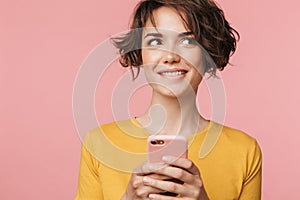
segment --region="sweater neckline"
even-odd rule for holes
[[[214,123],[210,120],[208,120],[208,122],[204,129],[203,129],[192,134],[188,135],[188,138],[190,138],[194,137],[198,135],[201,135],[207,132],[212,125]],[[131,123],[138,127],[138,128],[143,129],[145,133],[147,133],[148,136],[153,135],[147,131],[137,120],[136,117],[134,117],[130,119]]]

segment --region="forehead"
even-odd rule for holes
[[[174,8],[163,6],[153,11],[153,16],[155,23],[155,27],[154,26],[149,17],[147,20],[144,28],[145,28],[148,30],[154,29],[154,31],[156,27],[158,29],[168,30],[179,33],[188,31],[185,26],[184,22],[180,15],[179,15],[177,10]]]

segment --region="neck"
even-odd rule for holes
[[[179,98],[166,96],[153,92],[151,103],[146,113],[137,119],[146,130],[152,134],[172,134],[189,135],[199,131],[205,128],[207,122],[199,113],[196,104],[196,99],[195,94],[187,95]]]

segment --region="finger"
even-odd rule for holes
[[[156,172],[154,171],[163,167],[167,165],[163,163],[151,163],[145,162],[147,163],[143,163],[136,168],[134,169],[133,173],[139,175],[146,175],[148,174]]]
[[[150,175],[150,178],[162,180],[169,180],[164,177],[169,177],[169,179],[171,178],[180,180],[184,182],[189,182],[194,180],[195,178],[193,174],[181,168],[174,166],[168,166],[163,168],[162,168],[155,171],[155,174],[152,178]],[[163,177],[163,179],[159,177],[157,178],[155,178],[155,175]]]
[[[172,178],[173,178],[173,177],[161,174],[155,173],[152,174],[146,175],[153,179],[162,180],[168,180]]]
[[[170,165],[182,168],[191,173],[195,175],[200,175],[200,173],[198,169],[191,160],[184,158],[179,158],[171,156],[165,156],[162,158],[165,163]]]
[[[152,187],[153,186],[144,186],[142,187],[141,187],[135,190],[136,196],[143,199],[149,197],[149,194],[156,194],[163,193],[164,191],[160,189]]]
[[[150,186],[145,185],[143,182],[143,176],[132,175],[132,180],[130,182],[131,186],[135,192],[136,196],[143,199],[147,197],[151,193],[159,193],[164,192],[163,190]]]
[[[143,179],[144,184],[150,186],[154,187],[161,190],[171,192],[173,193],[186,195],[186,194],[188,191],[183,185],[169,181],[165,181],[153,179],[147,176],[146,175]]]
[[[161,174],[155,173],[150,173],[148,174],[143,175],[137,174],[133,174],[132,177],[132,185],[134,189],[138,188],[142,183],[143,185],[143,178],[144,176],[148,176],[153,179],[162,180],[171,180],[173,177]]]
[[[142,175],[150,172],[147,171],[147,163],[143,163],[137,167],[133,170],[133,174],[140,175]]]
[[[149,194],[149,199],[162,200],[180,200],[180,198],[178,197],[167,196],[158,194]]]

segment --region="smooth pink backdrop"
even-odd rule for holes
[[[19,0],[7,1],[1,0],[0,5],[0,131],[1,136],[0,145],[1,168],[0,173],[0,199],[41,199],[45,200],[62,199],[73,199],[76,192],[81,142],[74,125],[72,113],[72,91],[77,72],[82,62],[96,45],[111,35],[127,29],[129,17],[137,0],[86,1],[68,0],[61,1],[55,0],[40,1],[36,0],[23,1]],[[299,186],[300,170],[300,124],[298,120],[300,94],[298,89],[300,68],[299,62],[300,31],[299,24],[300,14],[298,10],[300,3],[296,0],[279,1],[267,0],[238,1],[234,0],[219,0],[220,5],[225,11],[227,18],[241,34],[241,40],[238,44],[237,52],[231,61],[235,65],[229,67],[222,73],[227,95],[227,107],[226,124],[243,130],[256,137],[263,151],[263,200],[300,199]],[[108,109],[97,114],[110,121]],[[143,98],[147,90],[142,90],[134,97],[138,99]],[[137,113],[142,111],[137,109]]]

